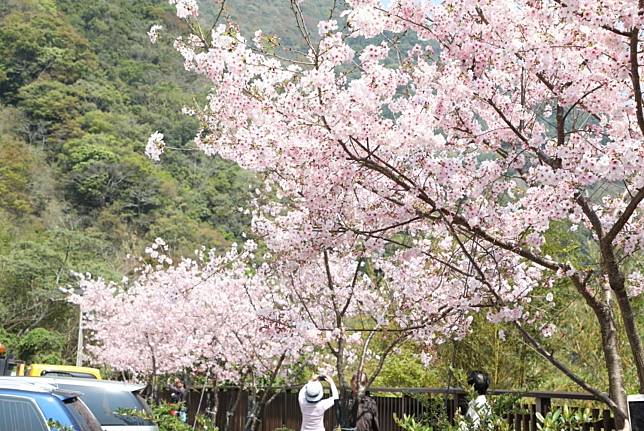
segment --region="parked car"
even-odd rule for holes
[[[37,382],[28,382],[23,378],[18,378],[22,381],[0,379],[0,430],[23,431],[72,431],[101,431],[101,426],[95,417],[81,400],[78,393],[59,389],[53,386]]]
[[[56,364],[35,364],[27,365],[22,361],[16,358],[12,355],[8,353],[6,347],[0,342],[0,376],[22,376],[26,375],[31,376],[71,377],[86,378],[101,380],[100,370],[96,368],[75,366]]]
[[[80,397],[100,423],[104,431],[158,431],[158,427],[151,421],[143,417],[126,413],[132,410],[143,415],[150,411],[144,399],[140,394],[145,385],[111,381],[80,378],[54,377],[7,377],[2,379],[26,379],[49,384],[63,390],[78,392]]]

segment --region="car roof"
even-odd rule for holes
[[[119,381],[98,380],[82,378],[60,377],[0,377],[0,382],[12,380],[18,382],[29,381],[33,381],[36,383],[50,385],[55,388],[68,386],[83,387],[90,387],[99,388],[107,391],[126,392],[135,392],[143,389],[147,386],[143,384],[128,383]]]
[[[0,389],[9,389],[26,391],[37,392],[41,392],[46,393],[54,391],[57,388],[45,382],[28,381],[24,379],[19,379],[21,380],[11,378],[11,379],[0,378]]]
[[[65,400],[71,398],[78,397],[78,393],[73,391],[61,390],[55,386],[44,382],[37,382],[23,381],[13,378],[0,378],[0,392],[21,393],[28,392],[33,394],[48,395],[53,395],[62,400]]]

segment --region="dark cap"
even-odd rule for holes
[[[479,395],[484,395],[486,394],[490,384],[490,379],[488,374],[484,372],[480,371],[470,371],[468,374],[468,378],[467,383],[473,386],[476,391]]]

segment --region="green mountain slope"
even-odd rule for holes
[[[59,288],[74,281],[70,271],[89,272],[116,279],[131,272],[133,262],[125,256],[142,254],[143,248],[157,237],[163,237],[177,254],[191,254],[197,245],[222,246],[241,237],[250,220],[236,209],[245,206],[255,178],[229,163],[199,154],[190,143],[198,125],[180,112],[181,107],[205,95],[207,83],[182,71],[180,58],[167,39],[151,46],[145,31],[154,23],[162,22],[170,31],[180,31],[182,23],[173,16],[173,7],[165,1],[93,0],[8,0],[0,4],[0,198],[0,339],[23,356],[43,351],[51,361],[72,357],[78,310],[64,302]],[[156,130],[163,132],[170,150],[159,164],[152,163],[143,155],[147,137]],[[42,350],[30,344],[43,342]]]
[[[278,0],[250,1],[244,0],[226,0],[223,15],[238,24],[245,37],[252,37],[255,30],[260,29],[267,34],[279,34],[281,45],[285,47],[294,47],[306,53],[305,46],[301,33],[294,24],[294,14],[290,5],[290,1]],[[339,19],[340,12],[346,8],[345,0],[304,0],[300,4],[307,28],[314,38],[318,37],[317,23],[321,20],[329,19],[333,10],[334,19]],[[200,1],[200,7],[203,15],[202,22],[207,23],[212,22],[219,13],[220,6],[211,1]]]

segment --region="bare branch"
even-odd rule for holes
[[[599,390],[591,386],[577,375],[561,362],[555,358],[553,354],[547,351],[520,323],[515,321],[513,324],[519,331],[530,346],[543,357],[547,359],[550,363],[558,369],[565,375],[586,391],[594,395],[609,406],[610,408],[626,417],[625,412],[611,399],[607,393],[599,391]]]

